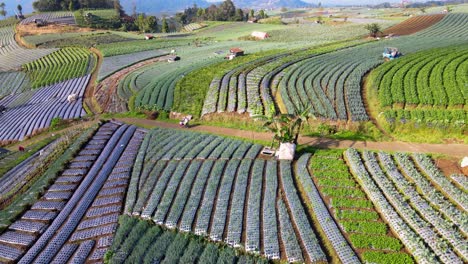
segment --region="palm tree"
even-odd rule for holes
[[[264,122],[263,127],[267,129],[274,134],[271,145],[271,148],[274,144],[276,140],[279,143],[289,143],[298,144],[298,139],[299,135],[303,128],[305,123],[311,118],[315,118],[315,116],[310,113],[311,106],[302,109],[296,108],[295,114],[281,114],[277,115],[273,105],[270,106],[270,111],[266,111],[267,115],[255,115],[253,119],[259,120]]]

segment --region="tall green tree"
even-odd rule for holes
[[[6,6],[4,2],[1,2],[0,5],[0,16],[6,17],[7,13],[6,9],[5,11],[5,6]]]
[[[162,33],[168,33],[169,31],[169,27],[166,17],[163,17],[162,22],[162,30],[161,28]]]
[[[235,16],[236,10],[234,3],[230,0],[225,0],[220,6],[220,7],[222,14],[226,19],[227,20],[233,20],[231,19]]]
[[[23,15],[22,11],[23,9],[21,4],[19,4],[17,5],[18,15],[21,16]]]
[[[262,18],[263,19],[268,17],[264,10],[263,9],[259,11],[259,15],[261,19]]]
[[[372,37],[377,37],[378,33],[381,33],[381,28],[379,24],[376,23],[366,24],[365,29],[367,29],[369,31],[369,35]]]
[[[119,16],[120,17],[122,17],[126,15],[120,2],[120,0],[114,0],[114,1],[113,5],[116,12]]]

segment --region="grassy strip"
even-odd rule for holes
[[[408,254],[404,253],[388,253],[372,251],[368,251],[363,253],[362,258],[366,263],[387,264],[387,263],[398,264],[411,264],[415,263],[413,259]]]
[[[0,233],[4,230],[40,197],[46,190],[49,185],[53,182],[60,172],[64,170],[69,161],[73,159],[83,146],[92,136],[99,126],[95,125],[94,126],[84,131],[80,136],[63,154],[49,166],[48,170],[23,194],[19,196],[6,208],[0,212]]]
[[[323,187],[321,190],[322,193],[328,196],[333,197],[348,197],[361,198],[365,198],[365,196],[364,192],[359,189],[347,189],[328,187]]]
[[[363,249],[367,248],[385,250],[390,250],[397,251],[401,250],[402,246],[401,242],[398,239],[386,236],[372,236],[365,234],[350,234],[350,240],[354,247]]]
[[[353,232],[378,235],[383,235],[387,234],[388,230],[388,228],[386,224],[381,222],[372,222],[366,221],[362,222],[350,221],[340,221],[340,224],[346,232]]]
[[[366,200],[354,200],[347,198],[333,198],[332,197],[331,202],[332,207],[337,208],[359,208],[372,209],[373,207],[372,203],[370,201]]]
[[[336,215],[339,219],[360,220],[377,220],[379,219],[379,215],[374,211],[351,210],[343,209],[339,209],[337,210],[336,211]]]
[[[33,145],[30,149],[25,152],[15,152],[10,154],[6,156],[0,160],[0,173],[0,177],[2,176],[9,171],[41,149],[57,138],[57,136],[53,137],[51,137],[44,139],[37,143]],[[12,160],[4,165],[3,161],[5,160]]]

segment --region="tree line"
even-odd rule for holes
[[[206,8],[202,8],[195,5],[192,7],[187,8],[182,12],[176,14],[177,21],[183,24],[187,24],[206,20],[211,21],[246,21],[250,19],[257,19],[266,18],[267,16],[264,10],[261,10],[256,13],[254,9],[248,10],[244,10],[240,8],[236,8],[232,0],[226,0],[218,5],[213,4]]]
[[[37,11],[43,12],[56,11],[71,11],[84,8],[113,8],[114,4],[114,0],[38,0],[33,2],[33,8]]]

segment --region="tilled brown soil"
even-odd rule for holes
[[[434,14],[432,15],[428,15],[418,16],[412,17],[396,25],[384,30],[383,34],[386,35],[392,34],[397,35],[407,35],[412,34],[427,28],[433,25],[441,20],[445,17],[445,14]]]

